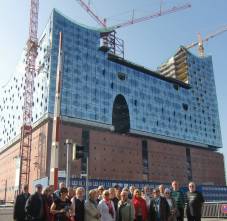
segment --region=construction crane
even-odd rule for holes
[[[95,13],[91,8],[89,4],[86,4],[84,0],[77,0],[79,3],[92,18],[100,25],[104,28],[107,29],[116,29],[120,28],[134,24],[142,22],[158,17],[168,14],[174,13],[180,10],[183,10],[191,7],[191,4],[187,3],[183,5],[179,6],[175,6],[169,9],[163,10],[162,11],[162,7],[160,7],[160,10],[154,13],[153,14],[138,18],[134,18],[134,16],[129,20],[119,24],[114,25],[110,27],[107,27],[106,20],[107,19],[102,19],[98,16]]]
[[[90,4],[86,4],[83,0],[77,0],[82,7],[83,8],[84,8],[91,17],[100,25],[105,28],[107,28],[106,23],[106,19],[102,19],[98,17],[100,16],[97,16],[93,10],[91,9]]]
[[[153,19],[154,18],[169,14],[174,13],[178,11],[186,9],[191,7],[192,6],[188,3],[185,4],[180,6],[175,6],[171,8],[163,10],[160,7],[160,11],[158,11],[150,15],[145,16],[143,17],[137,18],[131,17],[133,18],[125,22],[112,26],[111,28],[116,29],[128,26],[134,24],[142,22]]]
[[[37,35],[38,27],[38,18],[39,4],[39,0],[30,0],[30,17],[29,32],[29,36],[26,47],[25,78],[25,83],[23,96],[24,98],[24,104],[22,109],[23,111],[23,123],[21,128],[20,147],[20,164],[19,181],[19,185],[18,189],[20,193],[24,184],[29,184],[30,165],[31,157],[31,153],[32,131],[32,111],[33,95],[34,79],[36,70],[35,69],[36,59],[37,55],[38,41]]]
[[[200,57],[204,57],[205,55],[205,53],[203,43],[208,41],[208,40],[217,36],[227,31],[227,25],[224,26],[216,31],[207,35],[203,40],[202,37],[200,33],[198,33],[198,41],[196,42],[194,42],[189,45],[185,46],[185,48],[190,49],[196,46],[198,46],[198,53]]]
[[[102,19],[98,16],[95,13],[91,8],[89,2],[88,4],[83,0],[76,0],[95,21],[104,29],[101,34],[101,43],[100,50],[102,50],[121,57],[124,58],[124,41],[116,36],[116,29],[117,29],[128,26],[134,24],[142,22],[158,17],[168,14],[174,13],[180,10],[183,10],[191,7],[192,6],[188,3],[185,4],[180,6],[176,6],[169,9],[165,10],[162,9],[162,2],[161,2],[159,11],[150,15],[144,16],[145,17],[134,18],[134,12],[133,10],[133,15],[131,19],[119,24],[118,24],[108,27],[106,23],[106,19]]]

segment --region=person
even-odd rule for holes
[[[122,191],[120,195],[121,195],[121,198],[119,202],[118,201],[117,216],[117,221],[134,221],[135,217],[135,212],[134,207],[128,199],[128,191]]]
[[[135,186],[130,186],[129,188],[128,199],[132,199],[133,197],[134,189],[135,191]]]
[[[25,211],[27,215],[28,220],[37,221],[41,221],[45,220],[45,214],[44,201],[42,195],[42,185],[40,184],[36,184],[35,189],[35,193],[29,196],[29,197],[26,203],[25,207]]]
[[[51,204],[52,199],[50,195],[50,189],[51,188],[48,187],[44,188],[42,193],[44,205],[45,212],[46,216],[45,217],[45,221],[50,221],[52,218],[50,211],[50,207],[52,203]]]
[[[103,199],[102,196],[103,198],[104,185],[103,187],[102,185],[98,187],[98,194],[97,203],[98,203]]]
[[[24,216],[26,215],[25,212],[25,208],[26,202],[30,195],[28,191],[28,186],[29,185],[25,184],[22,189],[23,189],[21,194],[20,194],[16,197],[14,206],[13,217],[15,221],[24,221],[26,217]]]
[[[115,187],[115,192],[117,200],[119,201],[121,198],[120,193],[121,195],[121,188],[116,189]]]
[[[148,217],[148,212],[146,202],[141,196],[141,193],[139,189],[136,189],[135,188],[133,197],[132,202],[134,206],[135,212],[135,221],[146,221]]]
[[[177,211],[176,203],[174,199],[172,198],[170,194],[171,192],[169,188],[165,188],[164,193],[165,198],[169,206],[170,210],[170,214],[168,218],[168,221],[176,221]]]
[[[116,193],[119,192],[123,191],[122,190],[121,186],[119,184],[115,184],[113,188],[114,188]]]
[[[60,189],[64,187],[66,187],[64,182],[60,182],[59,185],[59,189],[54,192],[53,195],[53,199],[56,200],[54,199],[60,198]]]
[[[124,187],[123,186],[122,191],[127,191],[129,194],[129,190],[128,187]]]
[[[80,187],[76,188],[76,195],[71,199],[72,205],[72,214],[75,218],[76,221],[84,221],[84,192],[85,192],[83,187]]]
[[[74,189],[72,187],[68,187],[68,195],[67,196],[70,201],[73,197],[74,197],[75,193]]]
[[[153,198],[151,199],[149,213],[149,221],[168,221],[168,218],[170,214],[170,211],[169,206],[165,198],[160,195],[160,191],[159,188],[155,188],[154,190],[153,188]]]
[[[118,205],[118,201],[120,200],[116,197],[116,193],[117,189],[113,188],[109,188],[110,198],[110,200],[112,200],[114,204],[115,211],[117,211]]]
[[[188,221],[201,221],[201,214],[202,206],[204,202],[204,199],[201,193],[197,191],[196,190],[196,186],[194,182],[190,182],[188,186],[189,188],[189,190],[186,195],[186,204],[187,202],[186,211]]]
[[[71,211],[71,202],[67,197],[68,191],[66,187],[62,187],[59,192],[59,196],[61,197],[55,199],[51,206],[50,212],[54,215],[55,221],[68,221],[70,219]]]
[[[97,193],[96,189],[92,189],[94,190],[90,190],[89,193],[88,201],[85,202],[85,204],[84,208],[85,212],[84,221],[101,221],[101,215],[97,207]]]
[[[165,188],[163,184],[160,184],[159,186],[160,196],[164,197],[164,192]]]
[[[99,210],[101,215],[101,221],[115,221],[116,217],[116,213],[113,202],[110,200],[110,196],[108,195],[110,195],[108,190],[104,190],[106,191],[103,191],[103,199],[99,202],[98,207]]]
[[[171,197],[175,200],[177,208],[177,215],[176,213],[177,217],[176,216],[177,220],[178,221],[183,221],[184,219],[184,212],[185,202],[184,195],[182,191],[181,192],[179,188],[179,184],[175,179],[172,183],[172,188]]]
[[[151,196],[150,192],[151,194],[149,186],[144,186],[143,190],[144,192],[143,196],[142,197],[146,202],[147,207],[149,210],[150,204]]]

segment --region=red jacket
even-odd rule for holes
[[[139,208],[141,208],[142,216],[143,221],[147,220],[148,218],[148,211],[147,207],[146,202],[143,198],[139,197],[134,197],[132,201],[135,209],[135,216],[137,217]]]

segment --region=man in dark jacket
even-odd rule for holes
[[[15,221],[24,221],[26,217],[25,216],[25,208],[26,202],[30,195],[28,192],[28,185],[24,185],[23,188],[23,192],[17,196],[15,200],[13,216]]]
[[[167,221],[170,214],[170,209],[168,203],[164,197],[160,196],[160,190],[157,188],[153,190],[153,198],[151,199],[149,213],[149,221]]]
[[[45,215],[44,202],[41,192],[42,194],[42,185],[40,184],[35,185],[36,189],[35,193],[31,195],[28,199],[26,203],[25,209],[26,215],[27,213],[28,220],[37,221],[44,221]]]
[[[201,215],[202,207],[204,200],[204,199],[201,193],[197,191],[196,190],[196,186],[194,182],[190,182],[189,185],[189,192],[187,192],[187,205],[186,210],[188,221],[201,221]]]

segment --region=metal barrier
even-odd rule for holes
[[[202,217],[207,218],[227,218],[227,202],[219,201],[221,202],[205,202],[203,206],[202,213]]]

